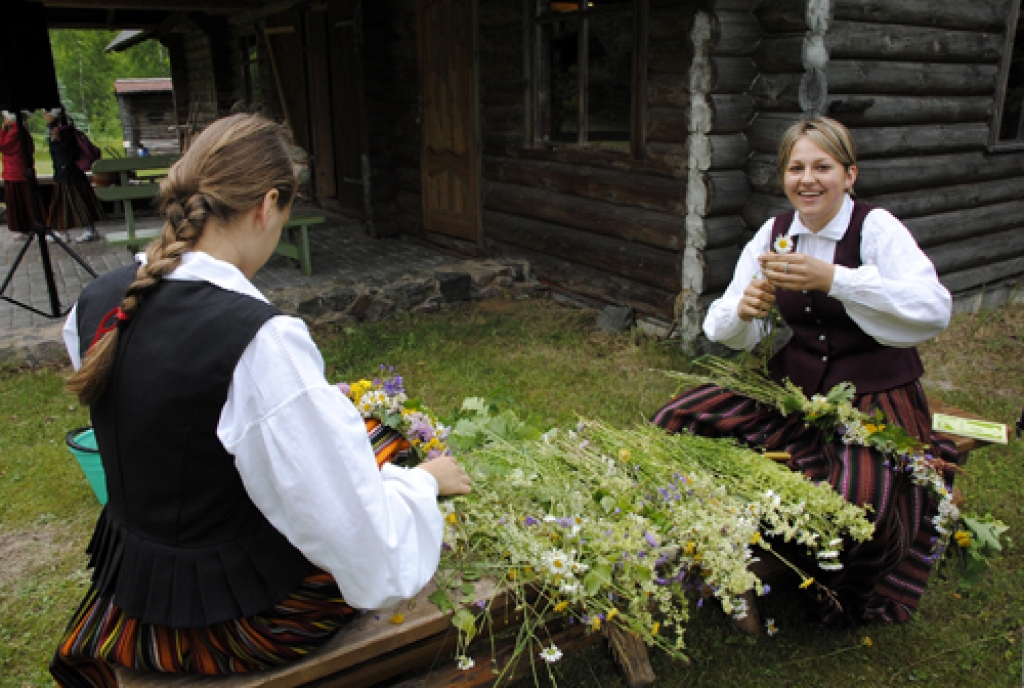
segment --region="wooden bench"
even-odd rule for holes
[[[957,463],[961,466],[965,464],[970,452],[990,445],[990,442],[958,435],[943,433],[935,433],[940,437],[951,441],[955,444],[958,454]],[[931,412],[978,420],[987,420],[980,416],[945,403],[939,399],[930,398],[929,405]]]
[[[274,252],[298,261],[302,274],[307,276],[311,275],[311,259],[308,240],[308,228],[315,224],[323,224],[326,220],[326,215],[319,213],[302,211],[292,215],[285,223],[282,232],[281,238]]]
[[[405,616],[401,624],[390,623],[391,611],[365,614],[343,629],[323,647],[303,659],[272,670],[225,677],[205,677],[138,672],[122,668],[116,670],[119,688],[239,688],[246,687],[281,688],[301,686],[331,686],[337,688],[364,688],[391,681],[419,688],[458,685],[467,688],[492,685],[496,677],[491,669],[503,666],[511,655],[514,637],[495,647],[493,656],[486,629],[469,651],[476,665],[465,672],[457,668],[454,657],[457,635],[449,614],[442,613],[427,598],[435,589],[432,583],[410,603],[401,604],[398,611]],[[554,642],[565,654],[604,639],[603,633],[586,633],[586,624],[566,626],[551,624],[544,642]],[[517,625],[521,618],[508,604],[508,598],[500,596],[491,604],[494,634]],[[493,593],[493,582],[485,579],[477,583],[475,597],[486,598]],[[523,655],[512,678],[521,678],[531,671],[529,657]],[[541,647],[529,649],[535,659]]]
[[[125,232],[109,232],[103,237],[107,243],[113,245],[126,245],[129,251],[135,252],[143,245],[160,234],[161,229],[148,229],[136,231],[133,202],[154,199],[159,195],[159,184],[160,172],[169,168],[179,159],[179,155],[156,155],[152,156],[100,159],[93,164],[93,173],[118,173],[120,182],[118,186],[95,187],[96,196],[101,200],[109,202],[122,202],[124,206],[125,224],[126,228]],[[138,173],[144,171],[157,173],[142,181],[137,179]]]

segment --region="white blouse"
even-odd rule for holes
[[[855,269],[837,265],[832,286],[828,295],[841,301],[849,317],[867,334],[882,344],[893,347],[911,347],[935,337],[947,327],[951,315],[952,301],[949,292],[939,281],[933,264],[919,247],[908,229],[888,211],[877,207],[869,213],[864,222],[861,241],[861,266]],[[738,350],[749,350],[757,344],[761,336],[760,323],[755,319],[745,323],[738,317],[737,308],[744,291],[752,279],[761,272],[757,257],[770,251],[773,219],[769,219],[744,248],[735,269],[734,276],[725,293],[709,307],[703,326],[707,338]],[[853,212],[853,200],[847,195],[839,212],[821,231],[815,233],[806,228],[797,213],[788,231],[788,236],[799,237],[796,251],[829,263],[833,262],[837,243],[844,236]]]
[[[332,574],[349,604],[362,609],[381,609],[414,596],[431,580],[439,561],[444,523],[436,502],[439,485],[427,471],[385,465],[379,472],[363,421],[351,401],[324,378],[324,362],[303,321],[284,315],[271,318],[263,325],[238,361],[216,432],[226,450],[235,457],[235,464],[251,499],[272,524],[313,563]],[[222,288],[268,301],[235,266],[200,252],[186,253],[180,266],[165,279],[207,281]],[[76,309],[72,310],[62,331],[74,368],[81,367]]]

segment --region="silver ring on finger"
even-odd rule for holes
[[[785,262],[784,265],[784,271],[787,275],[789,272],[789,266],[790,266],[789,262]]]

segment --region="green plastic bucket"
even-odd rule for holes
[[[74,429],[66,434],[66,444],[77,460],[97,498],[101,505],[105,505],[107,501],[107,493],[105,475],[93,428],[87,427]]]

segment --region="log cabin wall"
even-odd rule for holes
[[[401,232],[417,235],[422,231],[422,203],[420,179],[420,107],[415,0],[375,0],[362,3],[362,46],[368,149],[368,228],[373,236],[391,236]]]
[[[865,0],[813,0],[783,1],[765,3],[758,14],[766,34],[760,54],[759,116],[747,132],[755,152],[748,167],[755,192],[743,213],[751,229],[786,207],[775,166],[775,146],[785,128],[803,112],[816,112],[834,117],[851,128],[858,150],[860,175],[855,188],[860,198],[889,210],[906,224],[937,268],[940,278],[961,305],[971,303],[975,294],[1018,281],[1024,270],[1024,151],[988,148],[1011,1],[974,2],[901,0],[882,4]]]
[[[697,3],[662,0],[638,3],[636,11],[650,14],[638,24],[649,29],[647,35],[637,37],[640,71],[634,74],[634,89],[640,89],[634,114],[634,135],[646,140],[647,153],[640,156],[534,142],[532,130],[532,3],[503,0],[479,0],[479,53],[483,194],[483,246],[488,254],[528,259],[537,276],[553,285],[603,302],[629,305],[641,312],[670,322],[682,282],[682,254],[686,246],[686,202],[690,97],[691,34]]]

